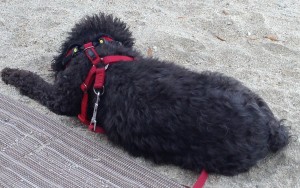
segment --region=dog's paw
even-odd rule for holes
[[[12,80],[14,79],[15,73],[19,71],[19,69],[4,68],[1,72],[1,77],[3,82],[7,84],[11,84]]]

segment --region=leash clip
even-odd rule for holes
[[[100,95],[103,95],[99,92],[96,92],[94,88],[94,91],[96,95],[96,101],[94,105],[93,115],[90,123],[90,126],[93,126],[93,130],[96,131],[96,122],[97,124],[96,118],[98,107],[98,105],[100,101]]]

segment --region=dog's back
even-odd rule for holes
[[[287,130],[275,117],[265,102],[258,96],[236,80],[218,73],[207,72],[199,73],[189,71],[181,67],[154,59],[141,59],[137,62],[113,65],[107,75],[107,91],[103,99],[103,112],[101,119],[110,139],[116,143],[121,145],[133,154],[152,158],[155,162],[172,163],[190,169],[198,171],[204,168],[209,172],[231,175],[246,171],[260,159],[264,158],[270,151],[275,152],[287,145],[289,136]]]

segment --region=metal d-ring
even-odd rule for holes
[[[104,93],[105,87],[103,85],[101,91],[103,92],[98,91],[98,93],[94,87],[93,90],[96,95],[100,94],[98,95],[103,95]]]

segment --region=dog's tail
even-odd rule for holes
[[[281,120],[279,121],[274,119],[269,122],[270,129],[269,142],[269,147],[270,151],[275,152],[276,152],[286,146],[289,142],[290,135],[288,129],[283,123],[285,121]]]

